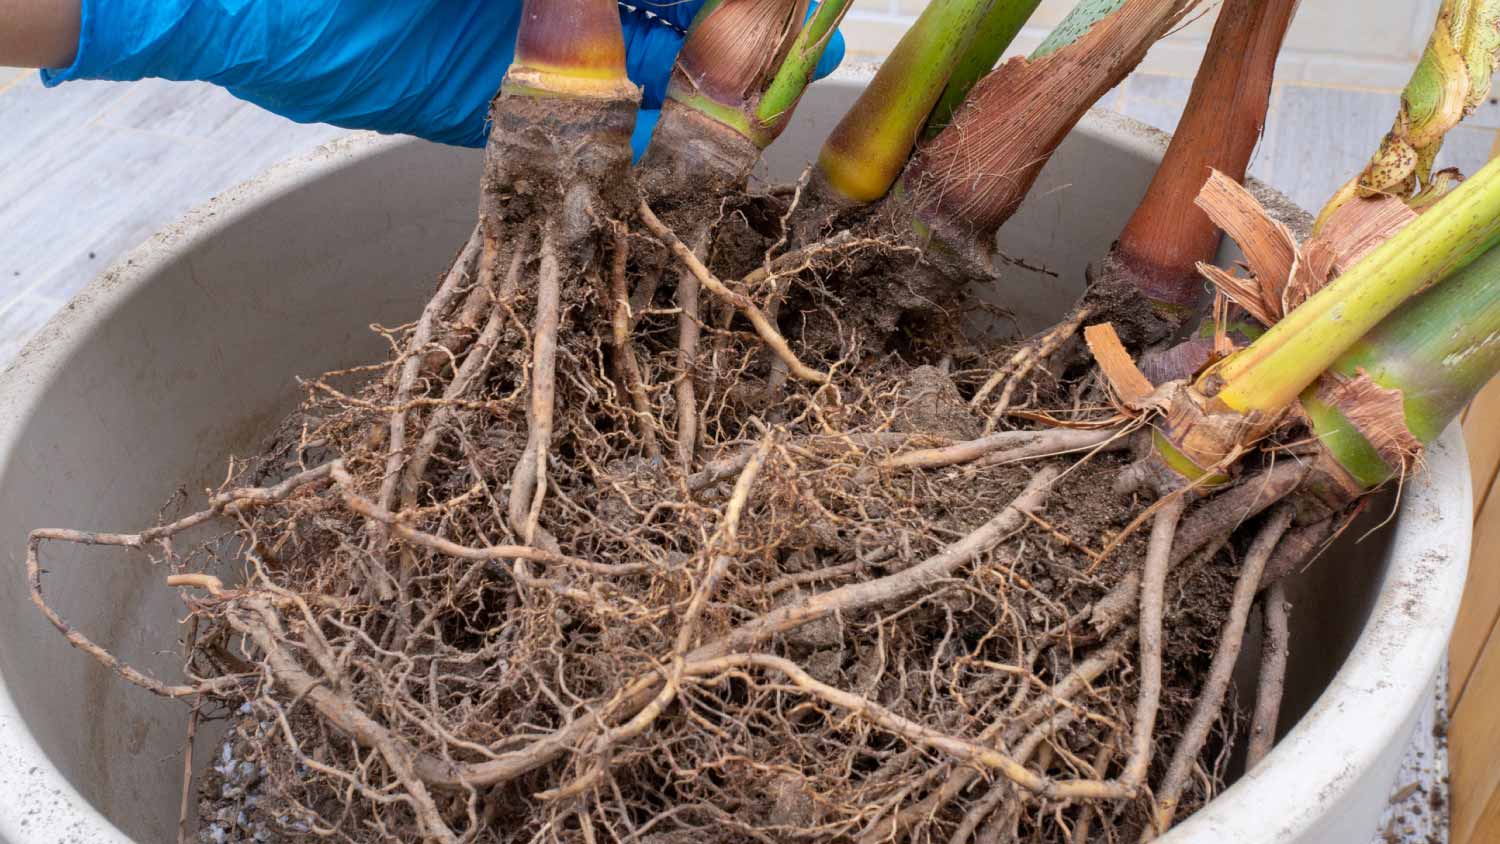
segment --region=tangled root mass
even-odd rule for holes
[[[969,404],[1006,350],[945,349],[927,329],[957,318],[960,301],[881,318],[880,283],[923,267],[923,257],[898,238],[838,234],[816,245],[787,242],[796,192],[738,193],[644,218],[623,142],[630,111],[582,115],[498,111],[478,225],[417,321],[390,334],[397,353],[382,365],[308,380],[308,398],[259,457],[239,463],[209,512],[231,526],[221,541],[191,553],[170,547],[171,525],[133,541],[169,561],[196,623],[186,685],[152,690],[239,710],[237,747],[265,774],[242,834],[287,841],[1112,841],[1134,839],[1151,822],[1151,789],[1118,779],[1131,757],[1137,624],[1119,590],[1146,555],[1146,536],[1123,533],[1140,506],[1099,495],[1125,460],[1101,437],[1087,453],[1009,461],[978,437],[993,421]],[[1156,745],[1169,749],[1187,721],[1234,588],[1231,567],[1201,558],[1173,568],[1166,589],[1168,624]],[[1229,706],[1177,806],[1183,816],[1223,782],[1237,716]],[[1038,379],[1040,394],[1086,422],[1102,395],[1093,379]],[[892,460],[964,442],[972,444],[960,459]],[[108,536],[52,533],[41,540],[111,541]],[[697,333],[684,348],[684,313]]]

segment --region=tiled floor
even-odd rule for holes
[[[343,133],[341,129],[296,124],[247,104],[212,86],[151,81],[136,83],[76,82],[44,90],[35,72],[0,67],[0,362],[7,361],[58,308],[119,256],[209,197],[262,171],[279,160],[302,153]]]

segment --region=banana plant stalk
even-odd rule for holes
[[[1468,267],[1500,241],[1500,161],[1496,159],[1300,305],[1245,348],[1206,370],[1191,387],[1178,392],[1164,426],[1155,436],[1156,451],[1169,469],[1195,482],[1204,479],[1225,458],[1272,430],[1292,404],[1390,315],[1430,287]]]
[[[902,192],[911,200],[919,223],[943,239],[959,244],[987,241],[1020,204],[1049,157],[1090,106],[1134,69],[1151,45],[1170,30],[1197,1],[1192,0],[1083,0],[1032,57],[1009,59],[975,85],[964,108],[959,110],[950,126],[915,154],[902,177]]]
[[[882,64],[872,81],[830,134],[820,152],[816,172],[820,192],[837,203],[849,206],[865,205],[883,197],[901,173],[933,109],[996,0],[932,0]]]
[[[694,18],[670,79],[662,115],[639,168],[648,195],[654,199],[695,196],[713,202],[726,191],[742,186],[761,153],[785,128],[839,22],[851,6],[853,0],[826,0],[808,21],[809,0],[709,0]]]
[[[1314,379],[1406,300],[1476,259],[1500,239],[1500,159],[1487,164],[1455,190],[1281,320],[1245,350],[1233,354],[1207,376],[1224,384],[1213,396],[1220,405],[1239,412],[1270,412],[1288,405]]]
[[[501,86],[504,92],[542,97],[638,98],[638,91],[628,79],[622,30],[616,4],[599,0],[525,0],[517,39],[515,57]]]
[[[1318,217],[1318,228],[1337,208],[1354,197],[1387,194],[1410,199],[1429,191],[1440,191],[1450,186],[1446,181],[1434,182],[1433,164],[1446,134],[1483,102],[1489,93],[1500,46],[1500,0],[1443,0],[1431,37],[1402,95],[1399,110],[1392,127],[1363,171],[1335,193]]]
[[[1140,291],[1163,319],[1163,334],[1193,315],[1204,288],[1196,265],[1214,260],[1222,233],[1194,201],[1212,168],[1239,182],[1243,180],[1253,151],[1261,135],[1270,98],[1275,62],[1299,0],[1224,0],[1184,112],[1165,155],[1145,195],[1100,269],[1103,274],[1122,275]]]
[[[1412,468],[1413,453],[1394,447],[1403,441],[1413,447],[1429,445],[1500,370],[1500,249],[1493,249],[1403,306],[1334,361],[1323,381],[1303,392],[1302,403],[1323,446],[1363,491],[1371,489]],[[1400,415],[1384,414],[1369,405],[1379,397],[1362,401],[1359,393],[1337,387],[1365,376],[1377,387],[1400,394]]]
[[[1040,0],[997,0],[981,24],[967,51],[958,62],[942,94],[927,120],[923,135],[923,140],[930,140],[950,123],[954,114],[967,97],[973,86],[993,69],[996,63],[1040,4]]]

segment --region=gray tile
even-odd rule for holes
[[[87,81],[70,82],[51,89],[44,88],[36,71],[26,71],[22,77],[0,91],[0,167],[11,169],[37,146],[66,141],[68,132],[86,126],[94,121],[113,104],[128,94],[130,83]]]
[[[10,302],[0,310],[0,367],[5,366],[35,334],[65,303],[60,300],[29,296],[24,296]]]
[[[1494,129],[1471,127],[1465,124],[1451,130],[1445,138],[1436,163],[1439,168],[1456,167],[1466,175],[1470,175],[1487,163],[1495,150],[1498,132]]]
[[[1115,107],[1118,111],[1164,131],[1172,132],[1180,118],[1191,90],[1192,80],[1188,78],[1175,77],[1146,73],[1137,73],[1129,78],[1124,84]]]
[[[29,74],[34,74],[37,72],[31,69],[0,66],[0,91],[22,79]]]
[[[1118,104],[1128,83],[1128,78],[1107,92],[1095,103],[1094,107],[1109,110],[1118,110]]]
[[[112,261],[197,204],[285,158],[301,154],[344,132],[331,126],[297,124],[240,101],[213,86],[152,81],[131,84],[72,82],[47,91],[34,78],[21,80],[0,95],[0,211],[0,303],[26,291],[60,300],[72,295]]]
[[[1389,126],[1396,106],[1395,97],[1385,93],[1319,88],[1289,84],[1280,92],[1277,118],[1268,147],[1272,160],[1263,165],[1270,168],[1273,184],[1304,208],[1318,209],[1334,191],[1360,170]]]
[[[206,83],[187,83],[150,79],[133,83],[128,94],[100,117],[100,125],[113,128],[134,129],[186,137],[209,137],[241,110],[255,107],[235,97],[222,88]]]

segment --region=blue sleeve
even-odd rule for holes
[[[480,147],[486,142],[488,106],[512,60],[522,0],[81,0],[81,32],[75,60],[69,67],[41,72],[47,87],[75,79],[130,81],[149,77],[217,83],[236,96],[296,121],[414,135],[443,143]],[[669,0],[658,5],[648,1],[639,6],[621,6],[630,77],[645,90],[635,141],[638,153],[651,132],[685,28],[703,0]],[[820,66],[820,75],[835,67],[843,49],[837,38]]]
[[[488,104],[512,59],[521,4],[504,0],[417,0],[322,0],[315,2],[256,0],[82,0],[81,40],[72,66],[42,72],[48,87],[72,79],[134,80],[148,77],[206,81],[221,85],[236,96],[300,122],[321,122],[393,133],[410,132],[440,142],[482,147]]]

